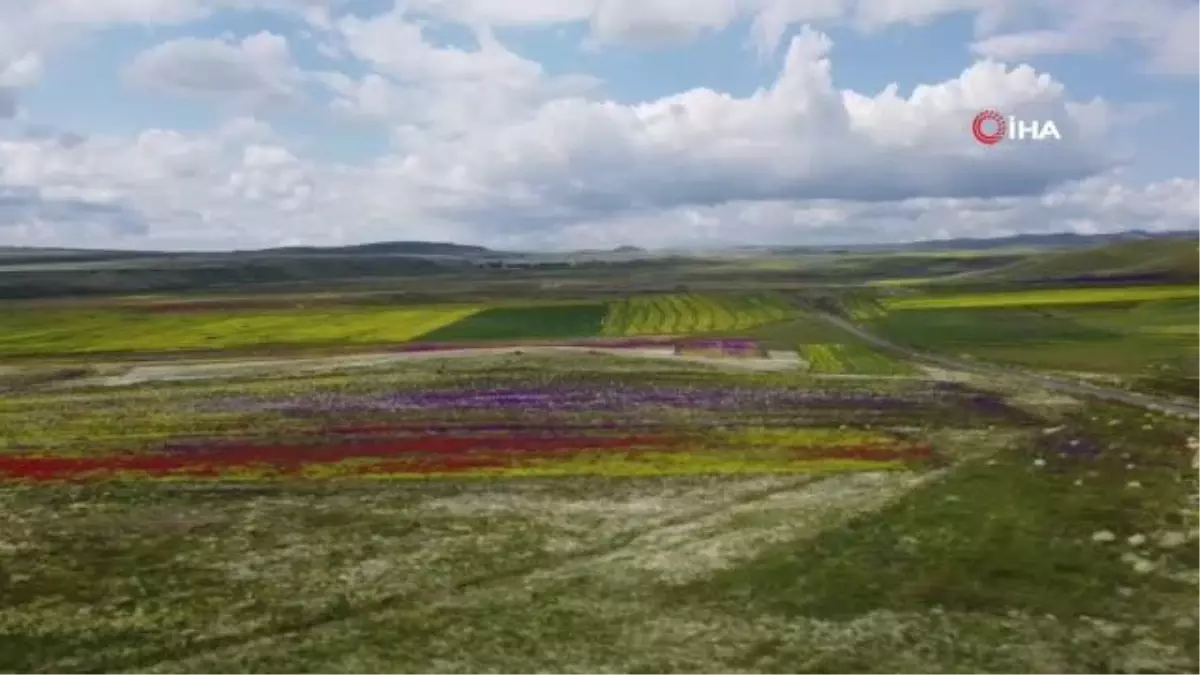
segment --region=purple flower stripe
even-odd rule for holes
[[[280,400],[226,399],[216,405],[226,410],[298,412],[303,411],[391,411],[437,409],[515,409],[547,411],[627,411],[652,406],[715,410],[776,410],[789,407],[799,408],[860,407],[891,409],[914,409],[922,400],[869,392],[828,392],[775,388],[716,389],[652,387],[642,388],[468,389],[393,393],[378,395],[313,395]]]

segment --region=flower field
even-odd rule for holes
[[[459,343],[513,341],[558,341],[656,336],[683,336],[708,333],[737,334],[750,328],[786,319],[796,313],[782,295],[765,293],[723,295],[684,293],[637,296],[612,301],[540,302],[535,300],[417,305],[338,304],[319,296],[290,298],[287,302],[245,299],[236,301],[196,300],[187,302],[135,301],[15,308],[0,317],[0,355],[38,357],[70,355],[91,356],[106,354],[180,354],[191,352],[391,348],[407,343]]]
[[[289,377],[250,383],[173,384],[0,398],[0,481],[73,481],[147,479],[257,480],[268,479],[404,478],[446,476],[662,475],[818,472],[922,467],[938,460],[930,443],[906,430],[914,424],[971,415],[992,421],[1017,419],[1021,416],[993,396],[927,383],[886,391],[800,384],[793,377],[628,368],[601,377],[588,370],[563,369],[562,360],[544,359],[548,371],[463,371],[464,366],[416,364],[368,374]],[[717,351],[756,349],[752,341],[688,343]],[[603,356],[586,356],[579,368],[607,362]]]
[[[934,380],[817,378],[798,370],[757,371],[696,359],[635,359],[585,351],[551,353],[402,359],[369,369],[239,375],[115,386],[48,381],[0,394],[0,636],[0,667],[15,672],[803,672],[1040,672],[1057,663],[1063,672],[1188,672],[1195,664],[1195,454],[1191,422],[1126,408],[1025,400],[1032,392],[999,392]],[[758,348],[757,341],[612,338],[608,343],[736,354]]]

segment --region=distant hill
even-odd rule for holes
[[[893,244],[853,244],[822,246],[765,247],[774,252],[786,253],[807,252],[857,252],[911,251],[930,252],[959,251],[987,251],[999,249],[1041,249],[1045,250],[1087,247],[1122,242],[1197,239],[1197,231],[1185,231],[1149,232],[1138,230],[1113,233],[1095,234],[1060,233],[1038,234],[1024,234],[993,238],[958,238],[939,240],[930,240]]]
[[[1115,243],[1081,249],[1048,252],[1030,256],[1014,263],[990,270],[962,275],[974,281],[1103,280],[1141,280],[1186,281],[1200,278],[1200,247],[1195,238],[1187,239],[1153,239]]]
[[[485,247],[444,242],[404,241],[394,241],[335,247],[287,247],[264,249],[253,252],[259,254],[318,254],[351,255],[359,254],[378,255],[445,256],[474,257],[496,255],[494,251]]]

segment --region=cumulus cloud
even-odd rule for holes
[[[333,109],[346,114],[385,123],[396,128],[398,139],[407,137],[406,129],[416,127],[436,136],[453,135],[489,127],[529,115],[541,104],[565,95],[586,92],[596,86],[593,78],[582,76],[548,76],[540,64],[510,51],[487,27],[474,30],[474,46],[466,48],[434,44],[425,34],[423,24],[400,8],[368,19],[348,15],[332,26],[342,50],[377,69],[356,79],[341,72],[326,72],[320,78],[334,93]]]
[[[1197,33],[1200,22],[1200,7],[1192,0],[1152,0],[1135,3],[1121,2],[1117,0],[1097,0],[1085,3],[1058,1],[1042,7],[1057,14],[1061,27],[992,34],[977,40],[972,47],[977,54],[993,58],[1015,60],[1050,54],[1097,52],[1117,43],[1132,43],[1141,46],[1148,56],[1150,68],[1164,74],[1195,75],[1200,67],[1197,43]]]
[[[270,103],[294,101],[300,96],[302,73],[293,63],[287,39],[280,35],[264,31],[237,41],[183,38],[161,43],[139,54],[123,73],[130,83],[152,92],[182,97],[221,99],[255,106]]]
[[[334,244],[383,239],[454,239],[506,246],[666,245],[744,242],[801,242],[1000,234],[1040,227],[1090,229],[1195,227],[1197,182],[1170,181],[1139,188],[1123,185],[1101,140],[1119,115],[1103,101],[1072,102],[1064,85],[1033,69],[983,60],[949,81],[917,87],[905,95],[893,86],[873,95],[839,90],[831,79],[831,41],[823,34],[806,28],[790,42],[779,78],[770,86],[742,98],[702,88],[630,105],[573,96],[526,100],[527,112],[481,124],[464,116],[456,133],[426,134],[384,97],[371,104],[382,120],[396,115],[403,150],[360,165],[332,163],[298,155],[263,122],[238,118],[207,134],[150,129],[131,138],[32,136],[0,141],[0,184],[8,189],[6,243],[79,244],[80,234],[102,230],[128,245],[207,248],[269,246],[296,242]],[[968,133],[971,117],[984,106],[1033,119],[1055,119],[1065,138],[1059,142],[979,146]],[[481,87],[507,74],[537,91],[550,78],[505,55],[494,65],[466,64],[460,54],[436,62]],[[412,45],[373,53],[389,71],[417,83],[438,81],[430,65],[412,64]],[[379,74],[380,92],[391,92],[400,80]],[[53,205],[34,210],[35,199]],[[507,52],[495,42],[491,54]]]
[[[944,199],[913,199],[889,203],[846,202],[834,200],[741,202],[705,207],[682,207],[663,211],[636,213],[605,220],[575,222],[536,241],[540,244],[565,249],[584,247],[602,248],[631,243],[646,247],[694,246],[701,247],[754,244],[786,244],[825,245],[868,242],[895,242],[956,237],[994,237],[1025,233],[1049,233],[1069,231],[1085,234],[1120,231],[1132,228],[1155,231],[1196,229],[1200,182],[1178,179],[1131,187],[1119,173],[1112,172],[1063,185],[1039,197]],[[532,241],[527,238],[515,237],[502,243],[515,247]]]
[[[568,98],[545,104],[531,118],[454,137],[406,158],[398,171],[432,184],[461,191],[463,199],[439,210],[453,216],[489,214],[527,223],[589,217],[626,211],[749,201],[831,198],[866,201],[890,201],[910,198],[1033,195],[1062,182],[1103,172],[1112,162],[1101,140],[1108,129],[1103,117],[1079,115],[1060,83],[1027,67],[1012,68],[986,60],[963,72],[958,79],[918,88],[904,97],[893,86],[874,96],[836,90],[830,76],[829,38],[808,28],[792,40],[780,75],[774,85],[742,99],[702,88],[633,106]],[[1064,136],[1062,142],[1016,143],[988,148],[975,143],[968,130],[973,116],[983,108],[996,108],[1027,119],[1054,120]]]
[[[137,54],[123,74],[129,84],[162,95],[230,103],[233,114],[266,114],[270,104],[295,101],[319,84],[336,114],[386,128],[393,145],[374,161],[343,163],[309,157],[257,118],[234,117],[215,129],[185,133],[163,127],[123,136],[48,133],[0,136],[0,242],[11,244],[226,248],[296,244],[339,244],[382,239],[448,239],[511,247],[834,242],[1007,234],[1020,231],[1195,228],[1198,183],[1182,179],[1137,186],[1114,168],[1128,158],[1110,143],[1112,128],[1155,110],[1073,98],[1064,84],[1028,65],[1008,65],[1039,54],[1096,51],[1117,43],[1140,44],[1155,71],[1185,74],[1196,67],[1195,4],[1189,0],[1145,0],[1136,7],[1111,0],[1083,3],[1066,0],[811,0],[409,0],[370,16],[346,14],[337,0],[50,0],[22,3],[0,1],[0,119],[18,114],[18,92],[38,80],[47,56],[80,31],[126,23],[182,23],[222,9],[270,9],[300,19],[329,64],[322,73],[300,71],[283,32],[214,39],[176,38]],[[636,103],[605,100],[591,76],[554,72],[504,41],[504,29],[579,22],[598,44],[655,47],[690,40],[741,21],[760,58],[782,60],[777,80],[742,97],[702,87]],[[956,12],[975,15],[979,61],[952,78],[905,91],[845,92],[832,81],[830,60],[838,55],[828,36],[801,23],[841,23],[865,31],[896,24],[922,24]],[[1060,142],[978,145],[969,134],[971,118],[984,107],[1029,120],[1053,120],[1064,136]],[[455,21],[471,38],[456,46],[433,38],[435,19]]]
[[[790,28],[806,23],[845,24],[867,32],[898,24],[918,27],[949,15],[974,15],[978,37],[974,48],[979,55],[1004,60],[1019,60],[1047,54],[1094,52],[1116,43],[1134,44],[1144,52],[1151,67],[1164,74],[1195,75],[1200,60],[1197,56],[1197,6],[1194,0],[1143,0],[1135,3],[1119,0],[893,0],[407,0],[405,6],[445,19],[475,26],[525,26],[588,21],[593,40],[605,44],[659,47],[694,39],[707,32],[726,28],[738,21],[750,21],[752,44],[762,56],[774,53]],[[1026,27],[1032,15],[1047,25],[1031,30]]]
[[[724,28],[736,18],[739,9],[736,3],[725,0],[655,0],[649,3],[642,0],[598,0],[590,18],[593,35],[603,42],[619,42],[627,44],[658,46],[693,40],[706,31]]]

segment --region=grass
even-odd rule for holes
[[[860,341],[851,341],[843,343],[810,343],[800,344],[797,349],[800,354],[809,364],[809,372],[820,374],[895,375],[910,374],[914,372],[912,367],[883,354]]]
[[[871,326],[885,336],[899,342],[921,348],[952,349],[980,346],[1022,347],[1044,343],[1059,342],[1079,345],[1084,343],[1110,340],[1120,334],[1110,329],[1080,324],[1070,319],[1053,313],[1019,309],[945,309],[909,310],[889,313],[871,322]]]
[[[1130,277],[1169,279],[1195,279],[1198,275],[1198,260],[1196,239],[1186,240],[1156,240],[1124,242],[1076,250],[1045,252],[1032,255],[1021,261],[986,271],[963,274],[964,279],[1003,281],[1021,280],[1026,281],[1074,279],[1096,279]]]
[[[457,322],[449,324],[423,335],[421,339],[435,342],[448,341],[578,338],[597,336],[601,331],[602,323],[607,311],[604,304],[571,304],[518,307],[495,307],[472,314]]]
[[[1187,423],[1114,406],[1076,408],[1048,434],[1039,427],[930,429],[928,436],[952,464],[931,473],[888,466],[888,471],[747,475],[727,459],[716,475],[344,482],[151,483],[9,486],[0,491],[0,632],[7,636],[0,667],[15,672],[491,672],[1190,672],[1196,669],[1195,542],[1195,472],[1188,469]],[[883,430],[862,428],[849,417],[850,429],[823,427],[785,435],[790,442],[819,443],[834,439],[878,440]],[[568,361],[488,361],[496,374],[569,370]],[[1075,437],[1101,443],[1102,454],[1085,458],[1060,455]],[[378,384],[418,381],[428,366],[370,375]],[[174,401],[223,385],[186,384],[162,390]],[[657,379],[715,377],[700,368],[660,372]],[[744,440],[767,448],[780,440],[774,432],[755,429]],[[757,377],[718,375],[726,386],[754,386]],[[360,387],[360,380],[330,377],[321,386]],[[1113,533],[1114,542],[1094,541],[1100,531]]]
[[[975,459],[932,488],[913,493],[882,513],[826,533],[809,543],[783,545],[749,564],[697,582],[686,594],[690,602],[712,603],[738,613],[766,613],[837,620],[883,611],[905,614],[937,607],[949,613],[1059,617],[1066,621],[1084,615],[1116,621],[1163,611],[1166,596],[1193,594],[1187,585],[1156,575],[1138,574],[1120,555],[1129,546],[1097,544],[1091,537],[1098,531],[1115,532],[1118,542],[1142,532],[1153,539],[1154,533],[1181,527],[1181,509],[1189,493],[1187,458],[1177,451],[1183,436],[1161,420],[1144,426],[1146,419],[1131,411],[1105,407],[1093,423],[1083,415],[1070,420],[1061,434],[1121,436],[1121,440],[1092,460],[1070,460],[1038,448],[1036,439],[1015,444],[989,459]],[[1189,553],[1147,549],[1143,555],[1160,558],[1160,567],[1180,563]],[[1105,425],[1115,419],[1123,427],[1120,433]],[[1044,468],[1033,463],[1038,457],[1050,461]],[[1139,480],[1141,488],[1129,489],[1129,480]],[[1123,596],[1117,589],[1134,591]]]
[[[915,373],[912,366],[880,352],[853,335],[809,312],[801,312],[798,317],[771,323],[749,330],[745,334],[758,340],[769,349],[784,350],[794,350],[809,363],[809,372],[821,374],[901,375]]]
[[[809,343],[838,342],[846,339],[847,335],[844,331],[832,324],[808,313],[803,313],[795,318],[765,324],[745,331],[746,336],[757,340],[769,349],[782,350],[792,350],[796,348],[797,343]]]
[[[97,308],[82,308],[61,310],[28,308],[0,313],[0,354],[11,356],[40,356],[132,352],[179,352],[201,350],[395,343],[411,340],[475,314],[478,306],[448,306],[403,307],[371,307],[167,313]]]
[[[813,378],[799,371],[750,372],[675,361],[576,354],[414,359],[359,370],[216,375],[210,380],[101,386],[90,369],[17,368],[3,372],[0,411],[0,671],[74,672],[1197,672],[1198,537],[1195,425],[1189,420],[1057,397],[1052,406],[1038,389],[1000,393],[913,378]],[[1179,368],[1195,367],[1195,303],[1188,299],[885,311],[866,292],[846,304],[857,319],[899,342],[1052,368],[1088,365],[1145,377],[1152,359],[1179,357]],[[770,347],[807,350],[816,371],[881,374],[904,368],[819,318],[786,305],[780,295],[679,294],[532,307],[437,308],[466,312],[419,337],[438,341],[623,334],[739,332]],[[241,340],[348,340],[402,329],[379,318],[402,310],[383,308],[177,312],[74,309],[43,320],[10,311],[0,322],[0,341],[36,353],[97,353],[95,345],[190,344],[186,322],[200,322],[226,341],[240,336],[228,321],[299,314],[305,321],[258,326]],[[116,471],[37,483],[21,471],[27,458],[94,466],[114,456],[216,464],[229,470],[194,476]],[[481,462],[462,471],[430,470],[456,458]],[[368,452],[383,445],[392,453],[381,463]]]
[[[887,311],[911,310],[1007,307],[1026,307],[1052,305],[1082,305],[1098,303],[1126,303],[1156,300],[1194,299],[1200,296],[1200,291],[1194,284],[1174,286],[1129,286],[1086,288],[1065,288],[973,293],[958,293],[905,296],[898,296],[884,300]]]
[[[607,336],[670,335],[705,333],[737,332],[786,318],[792,310],[782,297],[769,294],[751,294],[735,296],[687,294],[636,296],[612,303],[604,323],[603,334]]]
[[[1162,373],[1163,366],[1185,378],[1195,378],[1197,307],[1193,301],[1161,300],[1125,305],[1105,305],[937,309],[913,309],[891,312],[870,322],[871,328],[887,338],[918,348],[1043,369],[1117,374],[1133,377]]]

